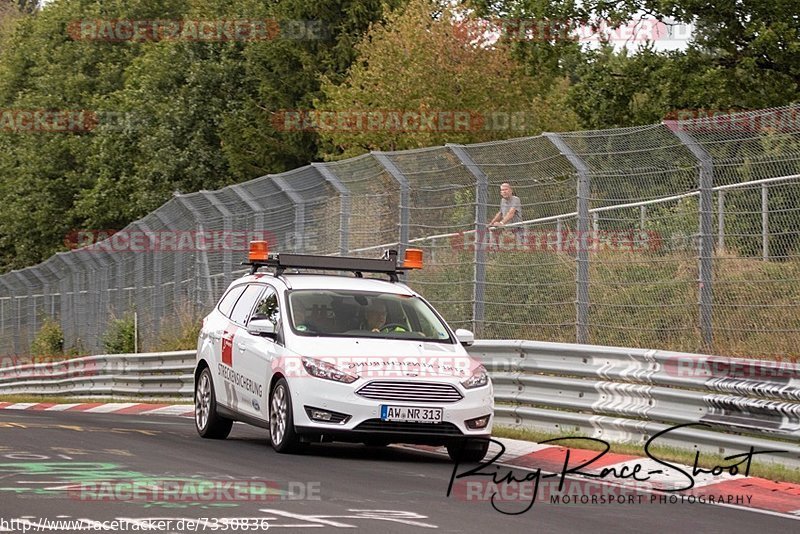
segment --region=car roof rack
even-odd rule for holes
[[[251,259],[241,264],[251,266],[250,275],[256,274],[260,267],[269,267],[275,269],[274,276],[283,276],[285,269],[307,269],[354,272],[357,278],[362,278],[364,273],[379,273],[389,275],[390,281],[395,282],[399,281],[398,275],[411,268],[398,265],[397,258],[398,254],[397,250],[386,250],[382,259],[376,259],[352,257],[343,257],[289,253],[266,254],[266,259]]]

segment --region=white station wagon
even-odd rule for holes
[[[268,253],[267,242],[251,242],[250,274],[232,283],[212,312],[204,319],[198,342],[195,374],[195,420],[198,433],[205,438],[225,439],[230,432],[234,420],[268,428],[272,446],[278,452],[290,452],[307,443],[331,441],[360,442],[373,447],[397,443],[444,445],[454,461],[481,461],[487,452],[493,417],[493,392],[488,373],[464,348],[475,340],[471,331],[458,329],[454,333],[429,303],[398,279],[408,269],[422,267],[422,251],[409,249],[402,265],[398,265],[396,251],[390,251],[381,259],[373,259]],[[387,279],[362,277],[362,273],[380,273]],[[335,274],[312,274],[308,271],[335,271]]]

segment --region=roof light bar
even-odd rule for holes
[[[276,269],[275,275],[281,275],[285,269],[305,269],[343,271],[354,272],[358,277],[363,273],[377,273],[388,274],[392,281],[396,281],[398,274],[406,270],[422,268],[422,251],[418,249],[408,249],[403,265],[398,265],[396,250],[388,250],[382,259],[312,255],[291,253],[269,254],[267,242],[261,241],[255,241],[250,243],[249,261],[242,264],[251,266],[251,274],[255,274],[260,267],[271,267]]]

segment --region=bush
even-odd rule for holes
[[[163,322],[160,333],[158,346],[152,347],[153,350],[164,351],[191,350],[196,349],[199,334],[202,324],[203,316],[186,301],[176,306],[175,314],[166,318]]]
[[[136,334],[134,317],[132,313],[126,315],[122,318],[115,318],[111,320],[102,341],[106,352],[110,354],[121,354],[134,353],[136,348],[135,338]]]
[[[31,344],[30,351],[33,356],[38,357],[43,357],[60,356],[64,354],[64,335],[59,322],[49,317],[47,317],[44,321],[36,336]]]

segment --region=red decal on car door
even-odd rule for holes
[[[226,330],[223,334],[222,341],[222,363],[231,367],[233,366],[232,360],[233,350],[233,339],[238,327],[234,326],[230,331]]]

